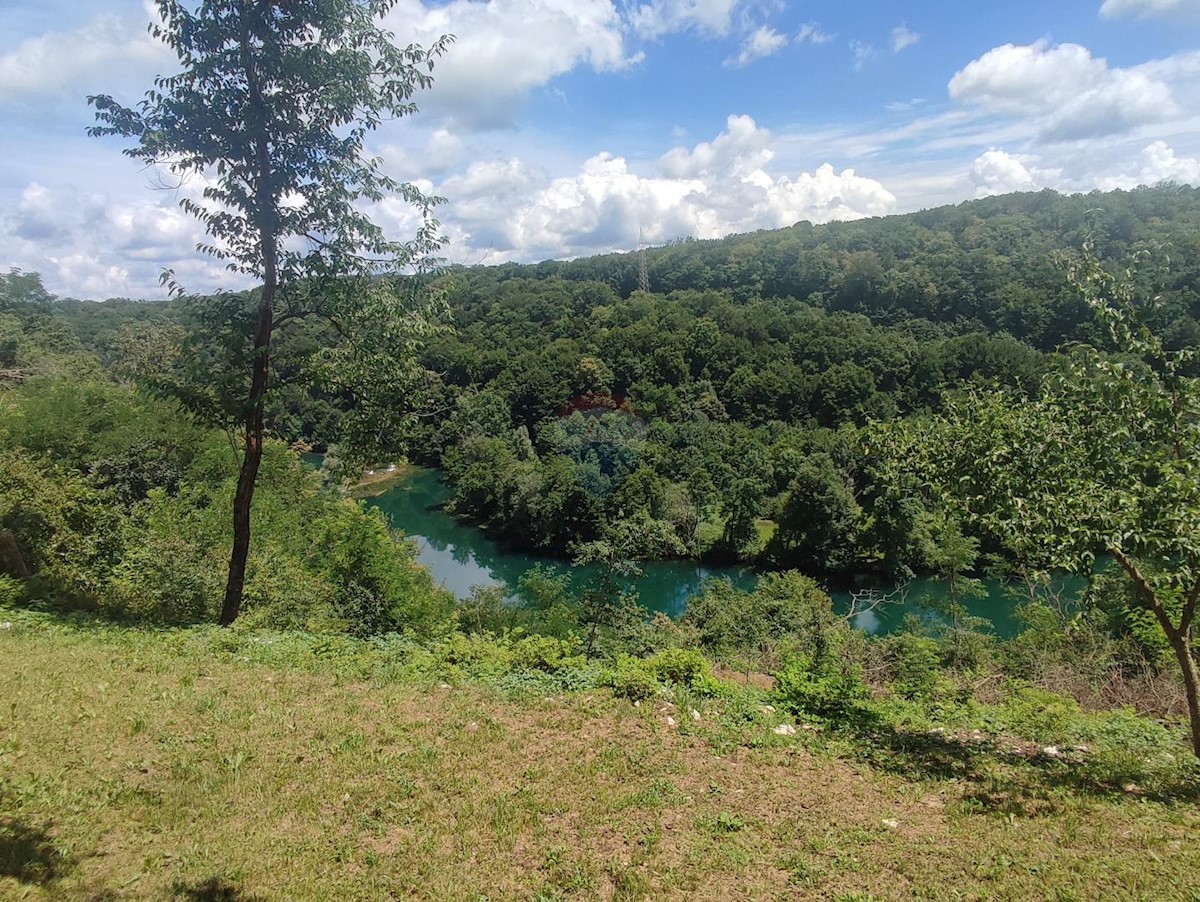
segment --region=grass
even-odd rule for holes
[[[985,758],[945,775],[898,772],[800,734],[787,738],[711,699],[646,700],[637,707],[600,689],[516,697],[467,676],[448,689],[415,649],[210,629],[139,631],[0,612],[0,718],[0,899],[109,900],[754,898],[887,899],[1200,899],[1200,812],[1195,804],[1083,791],[1046,779],[1036,770]]]

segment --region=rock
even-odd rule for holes
[[[13,627],[13,623],[8,621],[0,623],[0,630],[11,630]]]
[[[1051,745],[1052,746],[1047,746],[1042,749],[1042,754],[1050,758],[1060,758],[1062,754],[1058,747]]]
[[[772,714],[776,713],[776,708],[771,705],[763,705],[759,707],[760,713],[765,714]]]
[[[807,732],[818,732],[823,728],[819,725],[810,723],[802,725],[802,729]]]
[[[690,713],[693,721],[701,721],[701,713],[695,709],[691,709]]]
[[[927,734],[934,736],[938,736],[945,735],[946,732],[944,728],[936,727],[929,730]]]
[[[665,720],[667,726],[673,728],[677,726],[677,722],[674,717],[668,715]]]
[[[450,684],[444,682],[439,684],[438,688],[444,690],[449,690],[452,688]]]
[[[641,704],[641,700],[635,700],[632,705],[636,708],[640,708]]]
[[[1130,794],[1140,792],[1140,786],[1135,783],[1129,782],[1122,786],[1123,791]]]
[[[885,827],[892,830],[895,830],[899,828],[899,821],[892,819],[883,819],[881,823]]]
[[[1086,745],[1076,745],[1073,749],[1076,753],[1086,754],[1090,752],[1090,747]]]
[[[797,731],[795,727],[789,724],[781,724],[773,728],[773,732],[778,735],[785,736],[795,735]]]

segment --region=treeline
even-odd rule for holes
[[[1155,288],[1160,298],[1148,322],[1168,347],[1191,346],[1200,336],[1197,249],[1200,191],[1165,187],[1067,198],[1050,192],[1002,197],[887,219],[778,230],[708,242],[686,242],[648,252],[653,293],[632,291],[633,254],[560,263],[466,269],[448,274],[455,330],[431,339],[424,352],[424,365],[439,376],[409,446],[419,459],[442,467],[456,493],[456,510],[515,545],[567,556],[577,544],[615,536],[632,557],[704,556],[747,560],[826,576],[882,568],[892,576],[941,569],[936,526],[915,515],[921,504],[877,480],[882,466],[858,441],[862,425],[937,412],[946,397],[975,385],[1028,393],[1063,365],[1074,342],[1114,351],[1113,341],[1066,278],[1066,263],[1088,235],[1117,267],[1147,247],[1167,247],[1172,265]]]

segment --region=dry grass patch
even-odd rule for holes
[[[328,674],[253,666],[217,649],[172,640],[170,634],[40,630],[19,625],[0,637],[0,897],[18,899],[320,899],[945,898],[1198,898],[1200,820],[1192,806],[1079,796],[1049,789],[1039,816],[1023,817],[978,804],[977,797],[1002,786],[967,780],[908,780],[773,736],[724,756],[702,735],[708,723],[671,728],[651,704],[637,709],[600,691],[513,703],[481,685],[443,689],[432,683],[354,681]]]

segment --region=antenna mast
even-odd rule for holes
[[[638,270],[638,290],[649,294],[650,288],[646,250],[646,244],[644,238],[644,229],[639,229]]]

